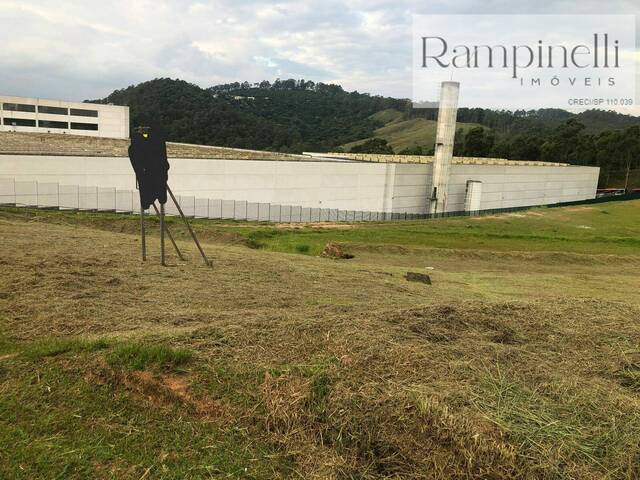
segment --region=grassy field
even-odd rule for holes
[[[437,122],[420,118],[406,119],[400,111],[389,109],[373,114],[372,118],[379,121],[385,125],[375,130],[373,138],[382,138],[393,148],[394,152],[398,153],[408,148],[421,147],[427,151],[434,148]],[[363,143],[371,138],[366,138],[360,140],[342,145],[345,151],[349,151],[353,147]],[[481,125],[468,123],[458,123],[456,127],[466,132],[468,129]]]
[[[171,251],[168,267],[158,266],[157,224],[150,219],[149,262],[140,262],[136,216],[0,208],[0,450],[0,478],[112,478],[135,479],[230,478],[448,478],[640,479],[640,201],[531,211],[497,216],[416,222],[286,225],[195,220],[194,225],[214,266],[203,266],[183,227],[172,217],[168,222],[189,259],[181,263]],[[327,242],[335,242],[355,258],[340,261],[318,256]],[[403,276],[408,271],[430,274],[433,285],[409,282]]]

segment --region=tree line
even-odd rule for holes
[[[586,126],[575,118],[571,118],[545,134],[517,134],[513,136],[499,136],[492,130],[482,127],[476,127],[464,132],[460,129],[457,133],[454,151],[456,155],[478,157],[494,157],[518,160],[535,160],[566,163],[574,165],[597,166],[601,168],[600,186],[609,186],[613,176],[618,180],[628,172],[640,169],[640,126],[633,126],[617,130],[606,130],[595,133],[589,132]]]
[[[345,91],[341,86],[301,79],[289,79],[251,83],[235,82],[204,88],[181,80],[160,78],[115,91],[106,98],[92,101],[130,106],[132,126],[138,125],[146,114],[161,120],[171,141],[297,153],[304,151],[333,151],[341,145],[374,136],[374,131],[383,125],[370,117],[375,113],[389,108],[399,111],[407,118],[437,119],[437,109],[413,109],[409,100]],[[462,156],[496,157],[519,160],[537,160],[599,166],[603,185],[627,170],[640,170],[640,118],[608,111],[592,110],[576,114],[558,109],[507,111],[461,108],[458,113],[458,122],[479,124],[474,128],[456,132],[455,154]],[[414,148],[396,152],[382,139],[373,139],[354,147],[356,151],[379,153],[432,154],[434,149]]]

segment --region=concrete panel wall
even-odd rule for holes
[[[482,192],[481,209],[505,208],[556,203],[589,199],[595,197],[599,173],[599,168],[574,166],[564,167],[530,166],[457,165],[453,165],[450,183],[448,211],[463,210],[467,179],[483,182]]]
[[[392,205],[393,183],[395,165],[336,162],[305,162],[191,159],[175,159],[170,159],[171,168],[169,172],[170,184],[176,194],[216,199],[241,200],[319,208],[335,208],[372,211],[389,211]],[[0,155],[0,177],[13,178],[20,181],[56,182],[67,185],[114,187],[118,189],[135,189],[135,178],[128,158],[116,157],[78,157],[11,155]]]
[[[422,213],[427,213],[428,201],[428,191],[432,181],[432,164],[396,164],[396,169],[394,179],[392,212]]]
[[[431,182],[431,164],[398,164],[331,162],[327,161],[301,162],[245,160],[171,159],[170,184],[176,194],[215,199],[232,200],[301,206],[307,208],[336,208],[353,210],[418,213],[426,213],[428,204],[428,186]],[[482,181],[481,210],[545,204],[595,198],[599,168],[582,167],[504,166],[492,165],[452,165],[448,196],[448,211],[464,211],[466,180]],[[57,182],[63,185],[79,185],[83,187],[112,187],[123,190],[135,188],[135,179],[128,158],[116,157],[83,157],[0,155],[0,177],[11,178],[21,181]]]

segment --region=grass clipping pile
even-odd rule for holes
[[[597,478],[617,470],[611,478],[638,478],[640,451],[636,445],[640,423],[634,391],[619,376],[626,365],[624,356],[605,353],[605,339],[594,352],[581,331],[574,328],[576,322],[587,318],[592,333],[603,339],[610,322],[640,314],[638,309],[586,300],[581,302],[560,302],[552,306],[514,302],[494,303],[471,302],[350,315],[332,320],[331,335],[322,334],[311,342],[324,348],[312,354],[313,347],[290,340],[287,347],[302,364],[266,371],[256,401],[265,409],[263,426],[269,439],[294,461],[295,469],[303,478],[430,478],[434,479]],[[291,337],[299,340],[322,328],[322,321],[292,327]],[[589,362],[599,362],[602,378],[593,379]],[[593,406],[617,404],[618,412]],[[636,327],[622,327],[621,335],[629,334]],[[607,390],[597,386],[606,379],[610,386]],[[611,442],[624,448],[603,448]],[[334,352],[332,357],[318,357],[320,353]],[[555,354],[562,343],[560,358]]]
[[[320,256],[328,258],[337,259],[350,259],[354,258],[354,255],[347,253],[341,245],[333,242],[328,242],[320,254]]]

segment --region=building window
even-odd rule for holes
[[[98,111],[96,110],[81,109],[71,108],[70,111],[70,115],[75,116],[93,117],[97,118],[98,116]]]
[[[36,120],[17,118],[11,118],[5,117],[4,120],[4,125],[9,126],[31,127],[35,127],[36,125]]]
[[[24,104],[8,103],[3,103],[3,109],[6,111],[32,112],[35,113],[36,109],[35,105]]]
[[[69,127],[68,123],[66,122],[55,121],[43,120],[39,120],[37,125],[41,128],[49,128],[64,129],[68,129]]]
[[[86,123],[81,123],[71,122],[71,129],[80,130],[90,130],[97,131],[98,129],[98,124]]]
[[[61,107],[45,106],[40,105],[39,107],[38,105],[38,112],[41,113],[49,114],[62,115],[68,115],[68,109],[66,108]]]

